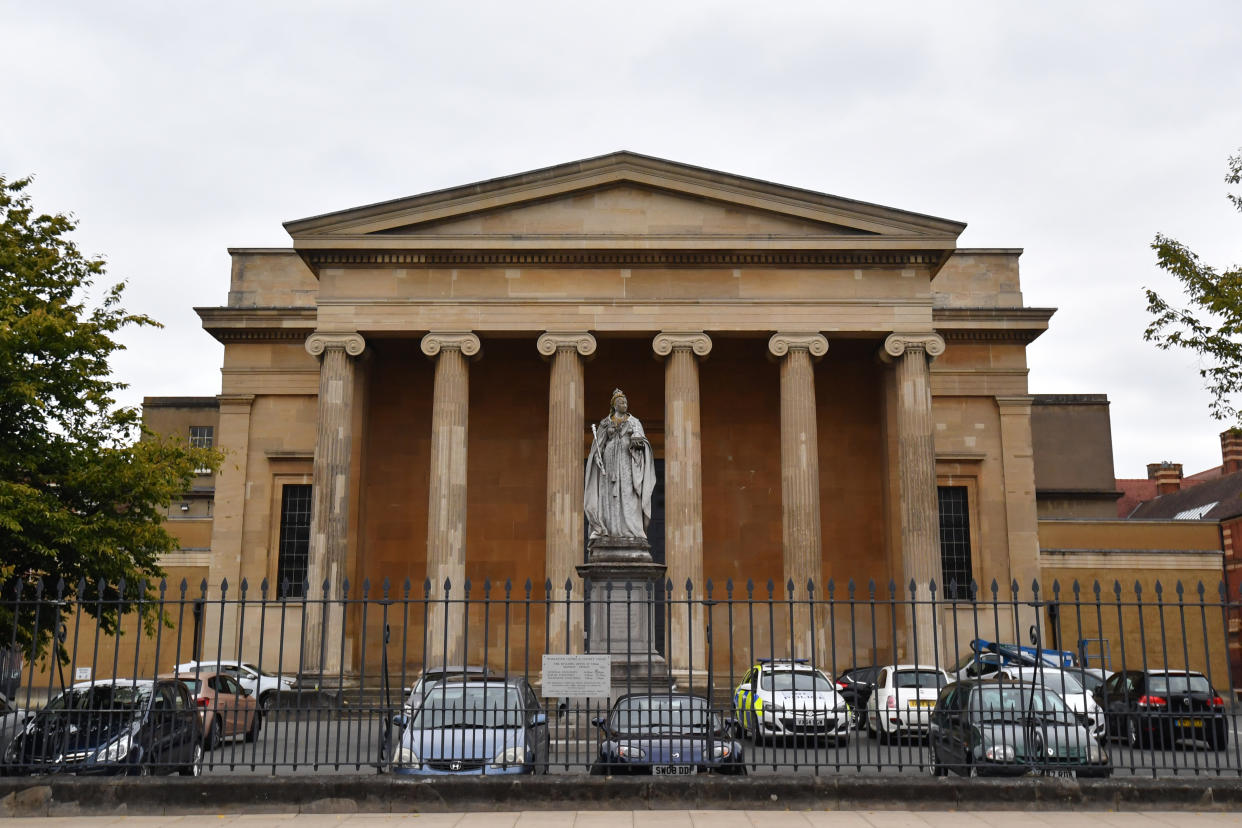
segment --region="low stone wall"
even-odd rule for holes
[[[0,817],[100,815],[159,815],[217,813],[397,813],[454,811],[745,809],[797,810],[995,810],[999,808],[1037,810],[1153,810],[1242,811],[1242,779],[1119,779],[1076,781],[1039,778],[999,780],[874,777],[778,777],[663,779],[557,777],[420,779],[346,775],[292,777],[223,776],[216,778],[91,779],[61,778],[0,779]]]

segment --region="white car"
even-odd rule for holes
[[[1058,694],[1076,717],[1081,725],[1091,732],[1098,740],[1104,737],[1105,720],[1104,712],[1078,680],[1076,668],[1061,669],[1051,668],[1043,669],[1031,667],[1005,667],[1002,672],[1010,678],[1030,682]]]
[[[733,694],[739,729],[744,733],[752,734],[758,744],[771,737],[828,737],[841,746],[848,742],[851,725],[851,711],[843,695],[839,693],[836,684],[823,672],[812,667],[804,659],[782,660],[761,659],[746,674]]]
[[[293,691],[299,688],[296,679],[267,672],[252,663],[226,659],[207,661],[191,661],[176,665],[173,669],[177,674],[212,671],[228,673],[234,676],[243,689],[255,696],[261,709],[265,712],[271,711],[276,705],[279,693]]]
[[[909,664],[884,666],[877,675],[875,686],[868,701],[866,724],[869,733],[885,743],[911,733],[922,733],[928,731],[931,713],[940,692],[949,682],[945,671],[936,666]]]

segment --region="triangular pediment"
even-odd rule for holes
[[[965,225],[960,223],[629,153],[621,153],[286,223],[298,250],[427,249],[464,247],[588,248],[597,243],[610,247],[764,247],[951,250]]]

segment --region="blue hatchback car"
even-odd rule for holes
[[[728,736],[733,724],[711,711],[706,698],[681,693],[641,693],[622,696],[615,703],[608,717],[592,720],[603,734],[597,760],[591,767],[591,775],[644,774],[656,776],[686,776],[704,772],[743,775],[747,772],[741,743]]]
[[[414,775],[479,775],[547,773],[550,739],[547,717],[529,684],[522,677],[468,679],[443,682],[433,687],[410,714],[395,717],[394,723],[403,728],[393,759],[393,772]]]

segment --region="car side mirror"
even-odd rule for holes
[[[546,725],[548,722],[547,714],[543,712],[538,712],[533,715],[532,720],[532,726]]]
[[[603,729],[606,721],[605,717],[595,717],[591,719],[591,723],[598,728]]]
[[[392,717],[392,724],[399,727],[406,727],[410,721],[405,714],[398,714]]]

